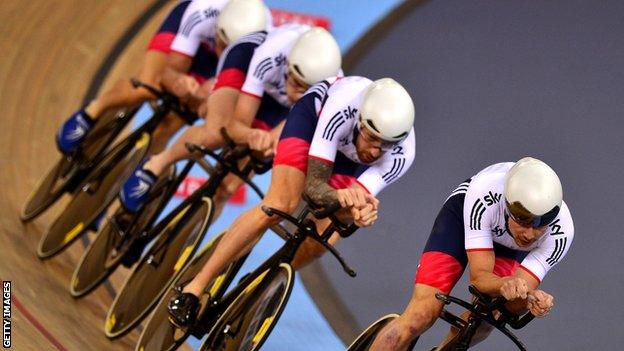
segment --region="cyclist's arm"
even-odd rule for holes
[[[333,169],[333,163],[331,163],[321,159],[310,157],[308,159],[308,168],[306,177],[305,192],[315,203],[323,207],[329,206],[338,202],[337,191],[331,187],[328,183],[330,177]]]
[[[494,273],[495,259],[495,255],[493,250],[476,250],[467,252],[471,284],[482,292],[491,296],[500,296],[500,289],[506,281],[515,278],[522,278],[526,283],[529,291],[535,290],[539,285],[539,281],[523,269],[517,269],[512,276],[506,277],[500,277]]]
[[[260,107],[261,99],[256,96],[243,93],[238,98],[234,112],[234,117],[230,121],[227,128],[231,138],[238,144],[242,144],[247,141],[246,136],[251,130],[251,125]]]

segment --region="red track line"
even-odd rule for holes
[[[51,343],[60,351],[67,351],[67,349],[40,323],[24,306],[15,296],[13,293],[11,297],[12,302],[15,306],[34,327]]]

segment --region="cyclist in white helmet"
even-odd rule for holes
[[[256,33],[243,37],[228,49],[218,68],[219,72],[213,95],[220,97],[210,97],[206,125],[189,128],[170,148],[152,157],[144,164],[140,165],[124,184],[120,196],[123,205],[128,211],[135,212],[141,208],[149,196],[149,191],[133,191],[147,183],[151,188],[158,176],[171,164],[190,155],[184,144],[189,142],[213,149],[220,147],[224,141],[219,132],[222,127],[227,126],[228,132],[234,141],[240,144],[248,143],[252,149],[261,151],[268,156],[273,148],[272,145],[278,137],[283,126],[283,121],[292,105],[315,79],[328,78],[340,74],[341,56],[338,46],[331,34],[324,29],[298,24],[286,24],[272,30],[268,35]],[[226,179],[215,199],[218,211],[227,199],[238,187],[241,183],[237,177],[233,176]],[[302,81],[289,72],[286,59],[292,55],[296,56],[293,60],[306,76],[306,81]],[[308,54],[305,58],[301,57],[300,52]]]
[[[196,108],[203,102],[210,92],[213,85],[218,59],[225,47],[238,36],[265,29],[271,22],[270,13],[261,0],[194,0],[192,1],[180,1],[171,11],[150,43],[141,69],[137,75],[140,80],[152,85],[162,84],[165,88],[179,97],[186,103]],[[121,79],[109,90],[105,92],[74,113],[66,120],[58,131],[56,139],[59,150],[66,154],[71,153],[82,144],[95,122],[105,111],[122,107],[132,107],[153,97],[145,89],[134,89],[128,79]],[[167,141],[184,123],[178,118],[169,116],[159,125],[154,134],[153,152],[160,152],[165,146]],[[226,12],[221,20],[220,12]]]
[[[323,206],[339,203],[343,210],[343,214],[352,218],[357,225],[362,227],[372,225],[378,217],[378,205],[377,194],[406,173],[413,161],[415,153],[415,138],[413,129],[414,107],[411,97],[401,85],[388,77],[374,82],[365,77],[349,77],[328,79],[310,88],[291,109],[280,137],[274,161],[271,185],[262,203],[238,217],[222,238],[214,252],[197,276],[183,288],[182,293],[172,299],[169,306],[170,318],[176,325],[183,327],[194,321],[199,303],[198,297],[209,283],[233,260],[245,254],[269,227],[281,219],[277,216],[269,217],[260,209],[263,205],[291,213],[296,209],[304,191],[317,203]],[[323,247],[308,239],[302,246],[293,263],[296,270],[323,253]],[[289,58],[289,67],[304,79],[314,79],[314,69],[307,70],[306,61],[294,61]],[[329,241],[333,244],[339,239],[336,233]],[[320,224],[321,230],[328,223]]]
[[[469,263],[471,283],[482,292],[491,296],[502,296],[508,300],[506,307],[512,313],[521,313],[528,309],[536,316],[543,317],[553,308],[553,296],[538,288],[548,271],[563,259],[571,246],[574,235],[574,227],[568,207],[562,198],[562,187],[558,176],[546,163],[527,156],[515,163],[509,162],[491,165],[459,185],[447,199],[437,217],[421,258],[416,275],[414,292],[408,306],[400,317],[393,321],[380,332],[370,350],[406,350],[411,341],[429,328],[435,321],[442,311],[443,303],[434,297],[436,293],[449,294]],[[484,324],[473,339],[473,343],[478,343],[487,337],[492,328]],[[456,331],[452,328],[442,346],[455,336]],[[467,319],[470,314],[466,313],[462,317]]]

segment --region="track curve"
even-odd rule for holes
[[[159,1],[147,0],[122,1],[71,0],[59,1],[36,0],[28,2],[5,1],[0,8],[0,53],[0,105],[5,108],[0,119],[0,170],[0,211],[0,279],[12,282],[12,345],[19,350],[57,349],[62,350],[110,350],[133,349],[138,333],[134,332],[114,343],[106,339],[103,332],[104,318],[113,297],[102,287],[84,299],[73,299],[67,291],[71,274],[83,250],[83,245],[75,244],[65,253],[43,263],[36,258],[35,250],[43,232],[63,207],[60,203],[30,223],[24,224],[19,221],[20,209],[29,193],[41,175],[58,157],[53,136],[61,121],[81,105],[89,87],[105,62],[106,58],[127,31]],[[165,14],[168,6],[157,11],[138,31],[103,78],[101,88],[106,88],[118,78],[131,75],[139,64],[148,41]],[[118,272],[112,278],[113,286],[119,286],[126,272]]]

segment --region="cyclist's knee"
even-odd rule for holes
[[[421,308],[419,309],[413,310],[408,313],[403,315],[401,321],[405,331],[413,338],[422,334],[426,330],[430,328],[435,322],[439,315],[439,313],[435,309],[429,308]]]
[[[286,196],[270,197],[267,196],[262,203],[265,206],[273,208],[287,213],[291,213],[295,211],[299,203],[299,198],[290,198]],[[281,218],[275,215],[271,217],[266,216],[268,224],[274,224],[280,222]]]

